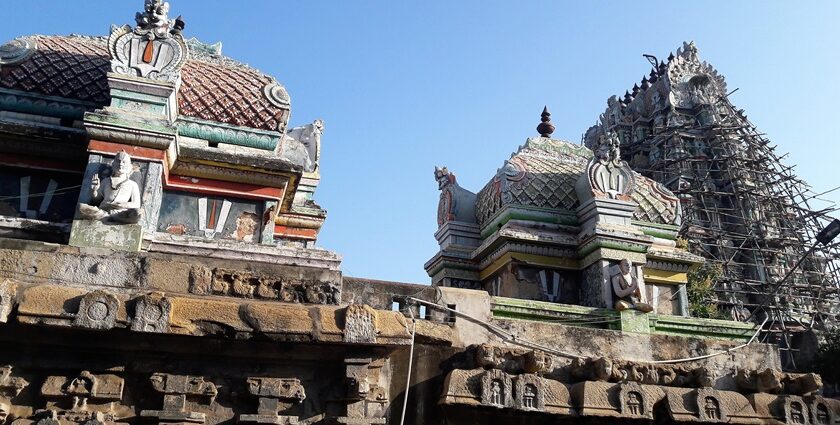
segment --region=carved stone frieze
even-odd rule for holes
[[[715,378],[711,370],[703,367],[689,368],[681,366],[658,364],[652,364],[619,360],[613,360],[603,357],[576,359],[569,365],[569,370],[572,380],[579,381],[626,382],[634,382],[642,384],[681,387],[689,387],[700,388],[713,386]]]
[[[653,403],[646,394],[642,386],[636,382],[620,383],[619,392],[620,413],[624,416],[630,418],[638,418],[653,419]]]
[[[543,380],[538,376],[534,374],[523,374],[515,377],[514,405],[516,409],[527,410],[541,411],[545,410],[545,390],[543,386]]]
[[[702,422],[729,422],[728,413],[726,409],[726,404],[722,401],[720,392],[710,388],[702,388],[697,390],[696,395],[696,400],[698,415]]]
[[[553,358],[549,355],[537,350],[529,350],[498,346],[488,344],[475,345],[475,358],[476,362],[479,367],[504,370],[509,373],[547,373],[551,371],[553,367]]]
[[[306,397],[305,391],[299,379],[293,378],[272,378],[254,377],[247,380],[250,393],[259,397],[257,414],[243,414],[239,416],[239,422],[283,425],[288,424],[296,424],[298,420],[297,416],[279,415],[293,404],[302,402]]]
[[[204,424],[206,418],[204,413],[188,411],[186,409],[186,402],[188,397],[197,399],[211,405],[218,393],[216,385],[200,376],[179,375],[160,373],[155,373],[149,378],[155,390],[164,394],[162,410],[142,410],[140,416],[156,418],[161,422],[179,422]]]
[[[808,396],[818,393],[823,387],[822,379],[819,375],[812,373],[798,374],[800,373],[787,373],[768,368],[763,370],[758,370],[740,369],[735,372],[735,381],[741,391],[757,393],[769,393],[774,394],[779,393]]]
[[[286,276],[256,274],[248,271],[217,268],[210,271],[203,267],[194,267],[190,273],[190,292],[196,294],[204,294],[225,295],[243,298],[251,298],[270,299],[288,302],[320,304],[338,304],[341,298],[340,289],[336,284],[313,280],[302,280],[292,279]]]
[[[367,305],[355,304],[349,304],[345,311],[344,334],[344,342],[353,343],[376,343],[377,332],[377,315],[376,310]]]
[[[79,308],[73,323],[74,326],[92,329],[106,330],[113,328],[116,324],[117,314],[120,303],[116,297],[106,291],[101,290],[97,290],[86,294],[82,297]]]
[[[487,406],[502,408],[509,407],[513,407],[513,382],[510,375],[498,369],[492,369],[484,372],[481,378],[481,404]]]
[[[817,396],[810,399],[808,404],[812,415],[813,423],[816,425],[827,425],[836,423],[837,415],[829,406],[828,401],[822,397]]]
[[[810,414],[808,410],[808,405],[802,398],[793,396],[787,396],[783,398],[783,406],[785,423],[811,425],[812,423]]]
[[[160,292],[154,292],[138,298],[135,304],[135,313],[131,325],[131,330],[135,331],[146,332],[165,333],[169,331],[171,311],[171,301]]]

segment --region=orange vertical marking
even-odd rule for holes
[[[216,200],[212,200],[212,211],[209,219],[208,228],[213,229],[215,228],[216,216],[216,208],[217,202]]]
[[[153,58],[153,41],[149,40],[146,45],[145,48],[142,59],[144,63],[151,63]]]

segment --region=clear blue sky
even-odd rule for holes
[[[555,1],[251,1],[171,0],[171,13],[185,16],[186,34],[208,42],[223,41],[225,54],[269,73],[286,85],[292,99],[291,125],[302,125],[320,117],[327,123],[323,141],[322,182],[315,198],[329,213],[318,244],[343,254],[345,275],[427,283],[422,264],[438,250],[434,237],[438,192],[432,173],[435,165],[445,165],[455,172],[461,185],[477,192],[513,150],[535,132],[542,106],[548,104],[558,129],[553,136],[576,142],[604,109],[609,95],[622,94],[650,70],[643,53],[665,57],[685,40],[695,40],[701,56],[726,76],[730,89],[741,89],[731,97],[788,157],[787,165],[797,164],[798,173],[820,192],[840,185],[838,106],[840,99],[840,2],[702,1],[582,1],[575,3]],[[107,35],[110,24],[133,23],[134,13],[142,8],[142,0],[95,0],[73,1],[1,0],[4,13],[0,40],[33,33]],[[840,190],[825,197],[840,203]]]

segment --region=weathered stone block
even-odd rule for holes
[[[12,282],[8,280],[0,281],[0,323],[6,323],[14,303],[14,299],[16,292],[16,285]]]
[[[99,221],[83,220],[74,220],[71,230],[69,243],[71,246],[105,248],[117,250],[135,252],[140,250],[142,240],[143,230],[141,226],[137,224],[123,224],[119,225],[105,224]]]
[[[345,314],[344,341],[354,343],[376,343],[377,331],[377,312],[369,306],[357,304],[351,304],[346,309]]]
[[[622,332],[641,333],[650,333],[650,323],[648,314],[637,310],[629,309],[631,310],[624,310],[620,312],[620,317],[621,319],[620,324]]]
[[[115,296],[105,291],[97,290],[84,295],[81,300],[79,308],[73,323],[74,326],[95,329],[105,330],[113,328],[116,323],[117,313],[119,306],[119,302]]]
[[[136,303],[135,308],[135,314],[131,324],[131,330],[136,331],[146,332],[165,333],[169,331],[169,327],[171,311],[171,303],[169,299],[165,297],[163,293],[155,292],[139,298]]]

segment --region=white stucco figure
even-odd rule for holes
[[[111,176],[100,180],[99,175],[95,174],[91,181],[91,199],[89,204],[82,203],[78,206],[80,214],[83,218],[91,220],[101,220],[127,224],[138,222],[141,214],[141,206],[140,193],[138,184],[130,179],[133,170],[130,156],[125,151],[121,151],[113,158]]]
[[[643,298],[637,276],[632,273],[632,265],[629,259],[624,259],[619,262],[618,272],[613,274],[611,281],[612,287],[617,299],[615,303],[615,308],[620,311],[628,309],[634,309],[644,312],[649,312],[653,310],[652,306],[643,302]]]

